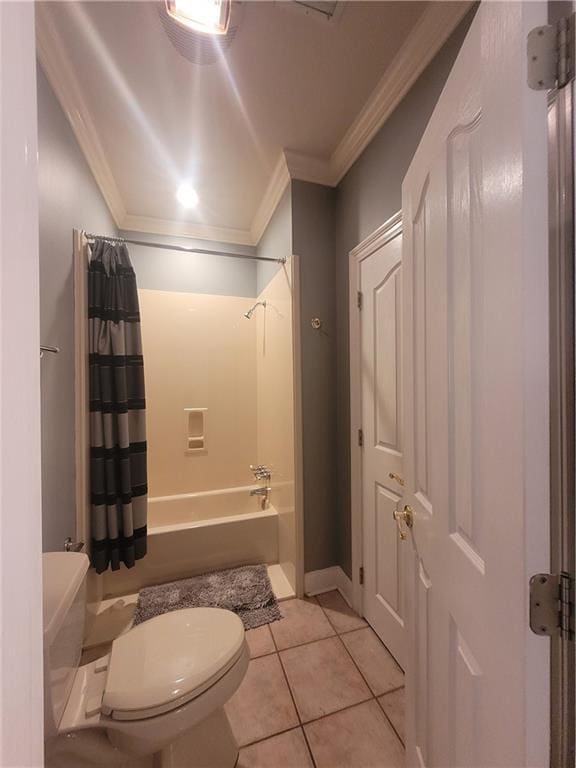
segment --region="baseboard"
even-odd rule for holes
[[[316,595],[335,590],[338,590],[349,605],[352,605],[352,593],[353,589],[351,581],[339,565],[328,568],[305,573],[305,594],[311,596]]]

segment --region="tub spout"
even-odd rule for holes
[[[262,497],[261,500],[261,508],[265,509],[267,504],[269,495],[272,491],[271,487],[259,487],[261,488],[252,489],[250,492],[250,496],[258,496]]]

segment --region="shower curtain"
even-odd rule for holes
[[[90,439],[91,541],[92,564],[98,574],[109,568],[119,570],[121,562],[130,568],[147,553],[147,462],[144,379],[139,306],[135,274],[125,244],[95,240],[88,270]]]

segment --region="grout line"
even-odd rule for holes
[[[292,691],[284,666],[280,651],[278,655],[283,672],[299,719],[302,726],[315,722],[338,712],[348,709],[376,698],[370,687],[366,683],[369,696],[363,700],[346,706],[327,714],[304,722],[301,717],[296,704]],[[326,639],[341,639],[337,636],[330,636],[330,638],[323,638]],[[343,642],[340,640],[341,644],[345,647]],[[364,680],[361,672],[360,674]],[[319,642],[318,640],[313,642]]]
[[[373,698],[376,698],[376,695],[373,690],[366,677],[363,673],[350,651],[346,645],[341,638],[339,633],[337,636],[342,646],[345,650],[352,662],[371,694]],[[323,607],[320,603],[320,606],[329,622],[330,622],[330,619]],[[343,632],[342,634],[347,634],[347,632]]]
[[[362,679],[374,698],[376,697],[376,695],[368,681],[368,680],[362,671],[349,650],[345,644],[339,636],[338,638],[340,641],[342,646],[345,650]]]
[[[325,719],[362,705],[366,704],[376,699],[372,694],[371,696],[361,701],[356,702],[345,706],[332,712],[328,713],[312,719],[303,723],[303,727],[313,724]]]
[[[256,656],[252,656],[250,657],[250,661],[258,660],[258,659],[267,657],[268,656],[273,655],[278,652],[275,650],[273,651],[268,651],[264,653],[260,654]]]
[[[350,606],[348,606],[349,610],[356,616],[364,622],[363,626],[356,627],[352,629],[342,630],[338,630],[337,626],[331,619],[327,611],[323,605],[318,601],[317,601],[325,616],[327,620],[334,630],[337,635],[348,634],[352,632],[359,631],[364,629],[371,628],[367,621],[353,610]],[[330,590],[333,591],[339,591],[337,590]]]
[[[287,647],[280,650],[269,624],[269,630],[275,650],[250,660],[254,661],[272,655],[277,655],[299,723],[299,725],[282,730],[242,746],[242,748],[250,746],[298,728],[302,731],[314,768],[318,768],[304,727],[336,714],[375,700],[380,710],[404,749],[404,743],[379,700],[379,697],[383,697],[405,687],[405,685],[399,686],[381,694],[376,695],[347,647],[340,636],[368,628],[370,625],[340,632],[336,628],[331,621],[324,608],[314,596],[314,601],[319,605],[330,626],[334,629],[335,634]],[[362,701],[351,704],[316,718],[303,722],[282,660],[281,653],[332,638],[338,638],[368,689],[369,697]],[[378,637],[379,641],[402,672],[404,672],[385,644]]]
[[[385,697],[389,695],[405,688],[405,685],[401,685],[388,690],[383,693],[378,695],[377,697]]]
[[[365,618],[356,613],[352,607],[348,605],[349,610],[365,622],[364,626],[354,628],[349,630],[339,631],[336,626],[332,621],[324,606],[323,606],[318,599],[317,601],[329,623],[333,628],[338,636],[345,634],[348,634],[365,629],[371,629],[374,633],[379,641],[391,657],[398,668],[405,675],[405,671],[398,662],[386,644],[385,644]],[[339,591],[336,587],[336,590],[330,590],[330,592]],[[347,602],[342,595],[340,596]],[[327,593],[319,593],[323,595]]]
[[[387,713],[384,708],[378,697],[375,698],[382,712],[402,745],[405,750],[405,744],[403,739],[400,735],[396,727]],[[387,694],[383,694],[381,698],[382,698]],[[397,688],[396,690],[401,690]],[[391,691],[387,693],[391,693]]]
[[[317,768],[316,760],[315,759],[309,740],[304,727],[302,725],[301,728],[305,742],[313,764],[314,768]]]
[[[277,654],[278,658],[284,677],[300,726],[313,766],[317,768],[315,759],[313,754],[306,734],[303,727],[303,723],[297,705],[286,671],[273,634],[270,628],[270,632]]]
[[[325,636],[316,638],[312,640],[306,641],[293,645],[276,649],[279,653],[291,650],[296,648],[300,648],[318,642],[325,640],[336,638],[338,636],[335,634]]]
[[[334,711],[306,721],[302,721],[301,717],[296,704],[279,652],[275,652],[278,657],[283,674],[286,681],[291,698],[293,702],[299,723],[299,725],[286,728],[242,745],[241,749],[260,743],[274,737],[296,729],[301,729],[303,733],[314,767],[318,768],[305,730],[305,726],[310,725],[340,713],[354,708],[372,701],[376,701],[377,705],[385,718],[392,728],[394,733],[399,740],[403,748],[405,748],[403,743],[385,711],[375,695],[368,686],[370,696],[365,699],[340,708]],[[405,686],[401,686],[385,693],[391,693],[404,687]],[[255,661],[264,657],[258,657]],[[387,694],[381,694],[382,697]]]
[[[295,725],[287,728],[284,728],[269,735],[258,738],[239,747],[240,750],[250,747],[276,737],[277,736],[285,734],[295,730],[301,730],[303,725]]]

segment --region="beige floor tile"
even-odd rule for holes
[[[313,768],[313,764],[302,730],[298,728],[265,740],[244,748],[240,752],[236,768]]]
[[[317,768],[400,768],[405,765],[404,750],[399,740],[375,700],[367,702],[306,725],[305,730]]]
[[[267,654],[272,653],[276,650],[268,624],[251,630],[246,631],[246,638],[250,651],[251,658],[256,658]]]
[[[346,632],[363,627],[367,626],[366,622],[351,609],[342,596],[339,591],[336,590],[316,596],[330,621],[338,633]]]
[[[295,727],[299,724],[297,715],[277,654],[273,654],[252,660],[245,678],[240,687],[227,704],[225,708],[233,731],[238,742],[242,746],[257,740],[266,738],[288,729]]]
[[[322,610],[315,599],[308,599],[302,600],[296,599],[283,602],[281,608],[284,618],[270,625],[274,639],[279,650],[288,648],[296,645],[321,639],[335,634],[333,629]]]
[[[334,637],[283,651],[280,655],[302,721],[306,722],[365,700],[372,695],[339,639]]]
[[[404,742],[405,734],[405,689],[402,688],[380,697],[379,701],[381,705],[399,736]]]
[[[367,627],[363,629],[342,635],[341,638],[376,696],[404,685],[404,674],[372,629]]]

